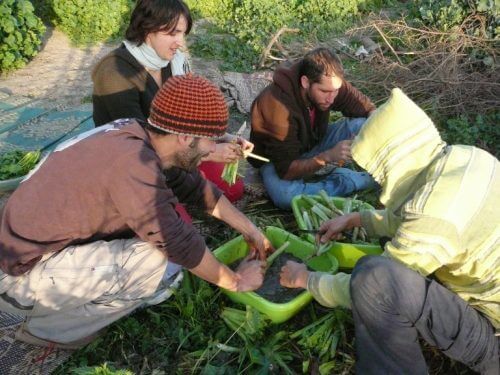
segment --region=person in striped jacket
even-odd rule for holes
[[[499,374],[500,282],[500,214],[498,210],[500,199],[500,167],[498,159],[482,149],[471,146],[445,144],[429,117],[399,89],[394,89],[389,100],[369,118],[352,144],[352,154],[355,161],[369,172],[382,188],[380,199],[386,209],[344,215],[324,223],[320,229],[321,242],[334,239],[343,231],[360,226],[364,227],[370,235],[390,237],[381,256],[366,256],[359,260],[351,275],[343,273],[332,275],[307,271],[303,264],[288,262],[282,269],[281,282],[284,286],[307,288],[321,304],[332,307],[339,306],[352,308],[356,336],[357,374],[428,374],[428,369],[418,341],[419,336],[448,356],[483,374]]]

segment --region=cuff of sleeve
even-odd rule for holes
[[[307,289],[320,304],[327,307],[338,307],[351,308],[350,287],[349,289],[350,275],[344,273],[340,273],[333,275],[321,272],[310,272],[307,282]]]
[[[169,260],[180,265],[185,268],[190,269],[194,268],[200,264],[205,252],[206,244],[203,237],[198,233],[194,231],[193,235],[189,241],[186,241],[186,246],[181,249],[181,251],[178,250],[176,253],[172,254],[169,253],[168,256]]]
[[[375,231],[373,224],[372,225],[373,213],[375,211],[367,210],[365,211],[360,211],[361,224],[362,226],[366,231],[369,237],[377,237],[378,235]]]
[[[213,182],[207,180],[206,182],[204,198],[204,202],[207,212],[212,212],[214,209],[223,193]]]

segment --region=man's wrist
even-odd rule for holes
[[[310,273],[308,270],[304,270],[300,272],[297,282],[297,286],[304,289],[307,289],[308,281]]]
[[[249,228],[248,229],[241,232],[244,238],[248,241],[255,238],[261,234],[261,232],[251,221],[249,226],[248,224],[245,229]]]
[[[239,290],[239,289],[241,277],[237,272],[232,272],[232,276],[227,284],[228,285],[222,286],[222,287],[227,290],[234,292],[240,291]]]
[[[349,228],[347,229],[350,229],[361,226],[361,216],[359,212],[354,212],[356,213],[350,213],[348,219],[348,224]]]
[[[316,164],[320,167],[322,167],[326,165],[327,164],[326,160],[325,160],[319,155],[317,155],[312,158]]]

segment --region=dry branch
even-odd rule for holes
[[[271,39],[270,41],[262,53],[259,62],[259,67],[264,67],[264,64],[267,58],[269,57],[275,60],[285,60],[285,59],[272,56],[270,54],[273,45],[277,44],[279,50],[280,48],[281,52],[283,52],[281,44],[279,44],[278,40],[281,35],[286,32],[294,33],[298,33],[301,31],[298,29],[294,29],[285,27],[281,27]]]
[[[388,20],[374,20],[370,23],[350,30],[347,35],[354,37],[361,35],[379,35],[391,52],[385,57],[374,54],[368,62],[361,64],[355,76],[348,78],[364,91],[370,93],[379,103],[386,99],[393,87],[399,87],[425,109],[432,109],[444,118],[453,117],[467,113],[482,114],[500,108],[500,71],[497,65],[498,57],[498,41],[480,37],[468,35],[465,28],[457,29],[452,32],[441,32],[425,28],[421,29],[409,26],[404,21],[392,22]],[[487,66],[482,59],[487,56],[493,63]],[[481,51],[474,55],[473,51]]]

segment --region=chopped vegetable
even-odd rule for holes
[[[0,156],[0,180],[4,180],[23,176],[27,174],[36,164],[39,161],[41,153],[39,150],[31,151],[14,150],[5,153]]]
[[[221,177],[222,179],[230,185],[234,185],[236,181],[238,175],[238,171],[239,161],[235,161],[237,162],[230,163],[226,163],[223,170]]]
[[[301,198],[304,203],[300,208],[305,227],[304,229],[312,230],[319,229],[323,222],[352,212],[356,212],[363,208],[361,202],[356,200],[356,196],[344,200],[343,211],[336,206],[334,201],[323,189],[318,196],[302,195]],[[344,236],[349,239],[351,243],[370,243],[365,229],[361,227],[353,229],[352,233],[344,233]],[[316,244],[316,255],[319,255],[329,249],[330,243],[325,244]]]
[[[319,319],[298,331],[294,332],[290,337],[294,339],[298,339],[298,346],[310,354],[317,355],[323,361],[335,357],[340,339],[346,335],[345,330],[345,323],[348,318],[346,313],[341,309],[335,309]]]
[[[269,320],[253,308],[247,305],[245,311],[229,307],[225,307],[222,311],[220,315],[226,325],[236,333],[246,342],[248,342],[263,332],[263,328],[269,324]]]

